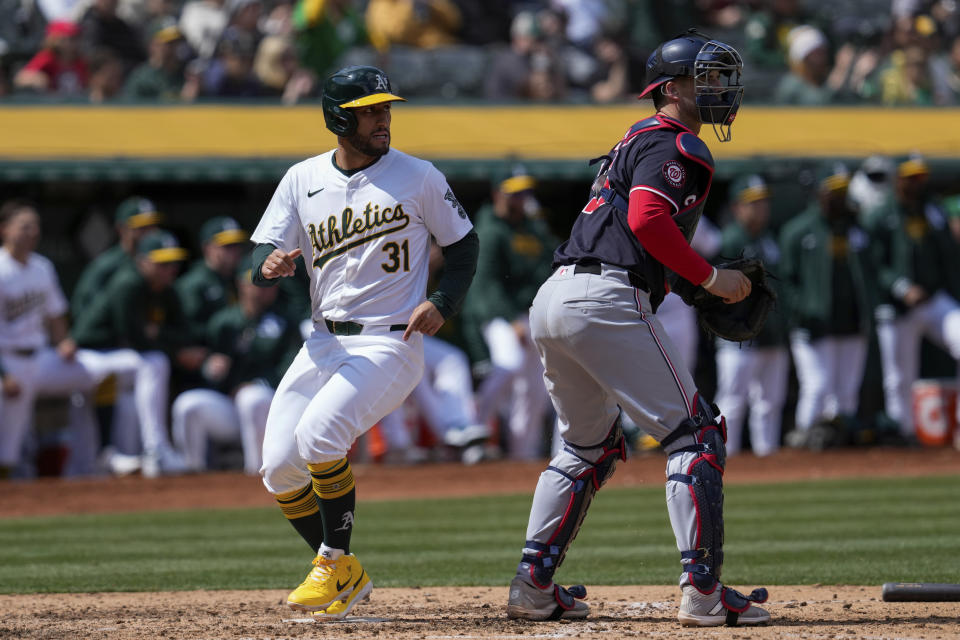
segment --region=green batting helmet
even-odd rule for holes
[[[382,70],[371,66],[351,66],[338,71],[328,78],[324,84],[321,103],[326,125],[329,130],[337,135],[346,137],[356,133],[357,118],[349,109],[394,101],[404,101],[404,98],[394,95],[388,78]]]

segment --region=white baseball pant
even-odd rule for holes
[[[365,327],[361,335],[339,336],[331,334],[321,325],[307,339],[278,386],[268,414],[263,450],[263,465],[260,471],[266,488],[275,495],[301,488],[311,481],[307,465],[343,459],[355,440],[399,405],[418,383],[423,371],[422,334],[414,333],[406,343],[402,339],[402,331],[389,331],[387,326]]]
[[[794,331],[791,335],[791,346],[799,387],[796,415],[796,429],[807,430],[819,419],[831,419],[841,414],[855,414],[859,404],[859,396],[867,350],[867,339],[861,335],[829,336],[810,341],[805,331]]]
[[[134,401],[140,429],[140,437],[144,452],[154,452],[170,446],[166,417],[169,389],[170,364],[166,355],[159,351],[139,352],[129,349],[102,351],[86,349],[79,349],[75,358],[91,373],[96,385],[112,374],[122,378],[132,378]],[[134,425],[121,425],[115,419],[114,426],[135,429]],[[129,439],[131,436],[121,436],[114,432],[114,439]]]
[[[424,374],[410,396],[435,437],[442,442],[447,430],[477,424],[477,414],[473,394],[472,377],[469,359],[461,349],[441,339],[424,334]],[[404,407],[402,406],[381,420],[380,426],[391,448],[406,448],[413,444],[406,426]]]
[[[264,384],[251,383],[240,387],[233,397],[218,391],[207,389],[191,389],[180,394],[174,401],[171,412],[173,441],[178,451],[183,454],[188,468],[193,471],[203,471],[207,469],[207,455],[209,442],[230,443],[239,441],[242,447],[244,462],[244,474],[257,475],[262,465],[262,447],[268,412],[275,390]]]
[[[960,363],[960,304],[952,297],[942,291],[898,317],[893,317],[892,310],[888,314],[878,313],[877,333],[883,371],[886,414],[899,422],[902,435],[914,436],[914,419],[912,407],[912,385],[919,375],[921,338],[926,337],[947,350],[954,359]],[[958,388],[960,388],[960,370],[958,370]],[[958,420],[960,420],[960,405],[958,405]]]
[[[89,393],[95,384],[90,372],[76,360],[64,361],[53,348],[45,347],[28,356],[18,355],[13,351],[0,354],[5,371],[16,378],[20,385],[20,393],[14,397],[0,396],[0,466],[13,467],[19,462],[22,448],[32,424],[34,406],[36,397],[40,395],[69,395],[75,392]],[[77,421],[93,420],[88,407],[83,411],[71,410],[71,429],[88,433],[97,431],[86,424],[77,424]]]
[[[721,340],[718,344],[716,356],[718,388],[715,402],[726,419],[727,431],[726,449],[729,456],[741,452],[743,428],[749,406],[750,437],[752,452],[758,456],[765,456],[776,452],[780,445],[782,414],[786,396],[789,359],[786,347],[754,347]]]
[[[543,422],[549,407],[549,398],[543,382],[543,367],[533,341],[529,338],[522,342],[517,336],[512,324],[503,318],[494,318],[481,329],[490,352],[492,369],[477,391],[476,403],[479,421],[484,424],[508,401],[509,456],[514,459],[534,459],[540,457],[543,440]]]
[[[656,316],[673,342],[683,361],[691,373],[695,372],[696,368],[700,333],[698,329],[695,309],[685,304],[679,296],[674,294],[667,294],[656,312]]]

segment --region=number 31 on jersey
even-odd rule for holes
[[[404,239],[402,243],[392,242],[388,242],[382,247],[382,251],[387,254],[387,262],[380,264],[384,271],[388,273],[394,273],[402,269],[403,272],[409,272],[409,255],[408,240]]]

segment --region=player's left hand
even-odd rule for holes
[[[18,379],[14,376],[10,374],[0,376],[0,390],[3,396],[11,398],[17,397],[21,391],[21,387]]]
[[[209,354],[209,350],[205,347],[199,346],[183,347],[175,353],[175,358],[178,364],[184,369],[188,371],[198,371]]]
[[[72,338],[66,337],[57,344],[56,349],[59,355],[64,361],[72,361],[77,351],[77,346],[75,342]]]
[[[437,331],[441,328],[444,322],[444,318],[437,308],[429,301],[425,301],[416,307],[412,313],[408,322],[408,326],[403,335],[402,340],[407,341],[414,331],[418,331],[427,335],[435,335]]]
[[[201,370],[204,377],[213,382],[220,382],[229,374],[232,363],[232,359],[227,355],[219,353],[212,353],[206,359],[201,366]]]

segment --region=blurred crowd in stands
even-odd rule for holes
[[[670,0],[197,0],[0,0],[0,98],[35,100],[190,102],[201,100],[268,99],[289,104],[316,98],[324,76],[346,64],[374,64],[385,69],[402,95],[429,100],[473,100],[606,103],[626,100],[642,88],[644,63],[655,43],[695,25],[743,52],[749,101],[810,105],[864,103],[895,105],[950,105],[960,100],[960,12],[956,0]]]
[[[305,264],[276,287],[260,288],[251,284],[248,233],[231,217],[216,214],[201,221],[197,254],[191,255],[152,201],[135,195],[118,204],[115,217],[117,243],[92,259],[66,297],[53,264],[37,252],[41,232],[39,207],[24,200],[8,200],[0,209],[0,475],[140,473],[149,476],[229,468],[257,474],[267,413],[275,387],[307,334],[328,328],[311,320]],[[800,198],[759,174],[741,174],[726,188],[727,202],[714,222],[704,216],[691,245],[715,264],[738,254],[762,259],[780,298],[761,335],[743,344],[704,341],[692,309],[670,294],[656,314],[705,394],[712,396],[727,420],[729,454],[773,455],[783,446],[819,449],[850,444],[949,445],[960,447],[960,408],[956,404],[960,347],[960,195],[932,192],[925,159],[871,156],[856,168],[833,162],[805,171]],[[502,456],[525,461],[548,456],[559,443],[539,358],[529,337],[528,309],[541,283],[549,276],[557,237],[550,231],[550,214],[538,202],[538,181],[518,164],[492,179],[489,201],[471,213],[482,247],[477,272],[462,310],[434,337],[425,337],[426,370],[422,381],[403,405],[368,432],[351,454],[355,460],[406,463],[459,460],[469,465]],[[921,380],[921,339],[928,339],[950,363],[939,380]],[[632,448],[639,450],[658,447],[634,425],[624,425]],[[431,253],[431,278],[442,271],[442,253]],[[878,389],[863,393],[871,374]]]

